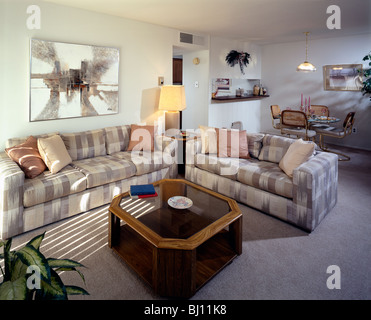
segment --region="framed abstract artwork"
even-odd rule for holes
[[[327,65],[323,66],[323,72],[324,90],[343,91],[360,91],[362,87],[362,64],[345,64],[343,65]]]
[[[37,121],[117,114],[119,106],[119,49],[115,48],[47,41],[35,39],[31,39],[30,48],[31,55],[30,64],[30,102],[29,121]]]

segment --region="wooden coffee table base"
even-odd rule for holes
[[[152,184],[157,188],[158,197],[132,200],[127,193],[116,196],[112,201],[109,210],[109,224],[108,245],[136,272],[161,296],[190,298],[201,287],[235,258],[242,253],[242,214],[237,204],[234,200],[185,180],[177,179],[164,179]],[[181,195],[193,198],[193,203],[191,207],[183,211],[169,207],[167,202],[169,198],[176,195]]]
[[[229,225],[229,231],[224,229],[197,247],[192,250],[159,248],[152,244],[126,224],[120,227],[120,219],[114,214],[110,212],[109,216],[109,246],[136,272],[153,288],[156,293],[162,296],[188,298],[194,295],[196,291],[233,260],[238,255],[242,254],[242,240],[241,236],[242,222],[242,216],[237,219]]]

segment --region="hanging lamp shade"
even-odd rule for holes
[[[304,32],[306,36],[306,58],[304,62],[302,63],[297,67],[297,71],[304,72],[312,72],[316,71],[316,68],[312,63],[308,62],[307,56],[308,46],[308,36],[309,32]]]

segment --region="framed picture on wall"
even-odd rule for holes
[[[323,72],[324,90],[343,91],[360,91],[362,87],[362,64],[345,64],[343,65],[327,65],[323,66]]]
[[[31,55],[30,64],[30,106],[29,117],[30,121],[37,121],[84,117],[117,114],[119,106],[118,100],[119,84],[119,49],[115,48],[47,41],[35,39],[31,39],[30,48]]]

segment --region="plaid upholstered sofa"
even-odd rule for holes
[[[295,169],[290,177],[279,167],[279,163],[291,144],[296,140],[285,137],[266,134],[255,134],[247,133],[248,151],[251,159],[244,159],[228,157],[219,157],[213,153],[202,153],[202,139],[188,141],[186,147],[186,179],[232,198],[242,203],[283,220],[310,232],[314,230],[335,205],[337,201],[338,167],[338,159],[336,155],[318,151],[305,162]]]
[[[147,184],[165,178],[172,178],[177,176],[177,165],[175,161],[176,140],[158,135],[154,135],[154,150],[145,155],[141,152],[127,151],[130,140],[131,125],[124,125],[82,132],[59,134],[62,139],[73,162],[54,174],[47,170],[34,178],[26,178],[24,173],[17,164],[4,152],[0,154],[0,237],[4,239],[37,228],[109,203],[115,195],[129,190],[131,184]],[[28,138],[13,138],[6,142],[7,149],[22,143]],[[35,138],[45,138],[58,133],[51,133],[43,135],[35,136]]]

